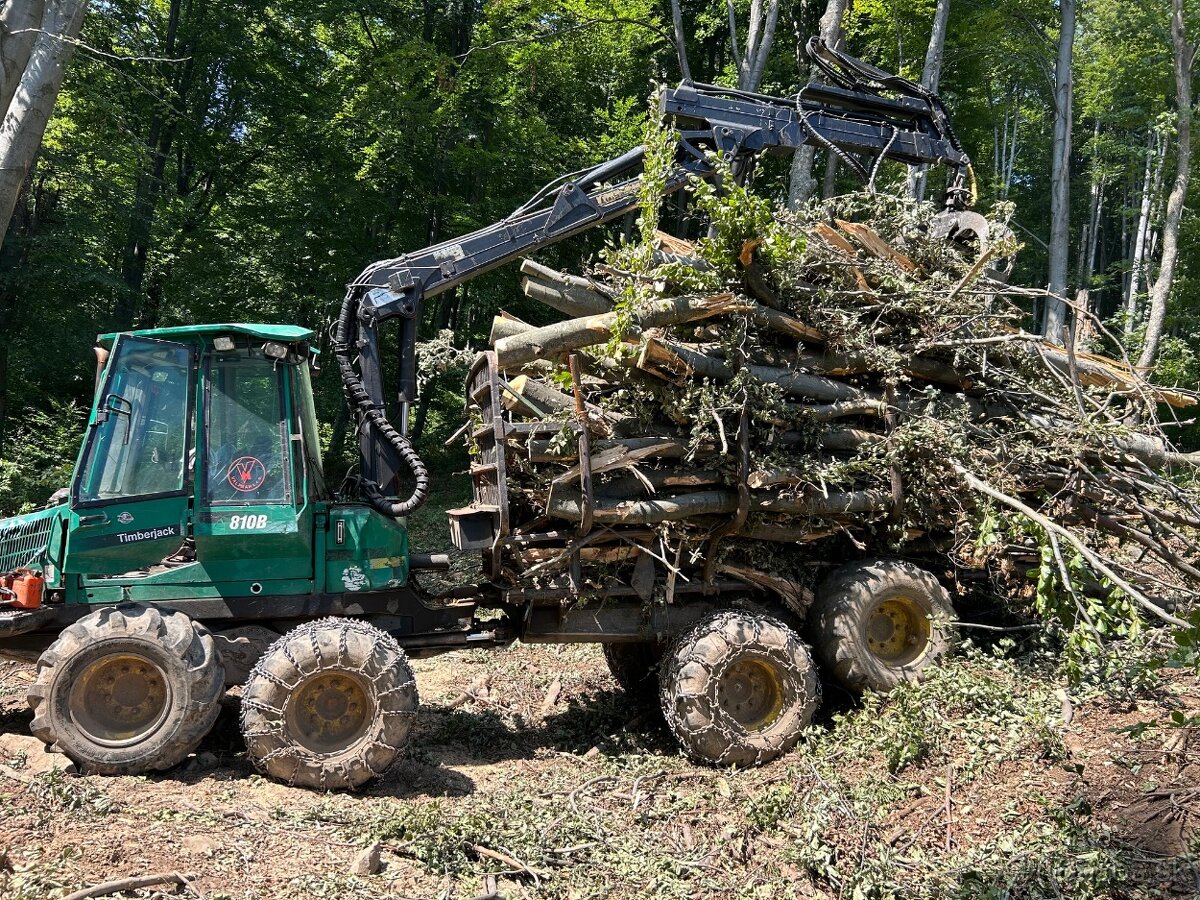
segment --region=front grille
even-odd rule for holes
[[[39,562],[43,557],[48,546],[52,527],[57,518],[50,510],[46,512],[50,514],[35,514],[5,521],[0,521],[0,573],[7,572]]]

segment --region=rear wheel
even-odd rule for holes
[[[873,560],[840,567],[821,586],[808,618],[815,651],[842,684],[857,693],[867,689],[886,692],[901,682],[918,682],[926,670],[946,656],[952,648],[954,610],[948,593],[932,574],[905,560]]]
[[[686,752],[700,761],[720,765],[752,766],[764,763],[793,748],[820,703],[820,687],[809,651],[793,630],[775,618],[743,611],[721,613],[696,625],[676,642],[662,664],[660,675],[660,699],[667,724]]]
[[[37,678],[27,697],[35,714],[30,730],[47,744],[55,744],[85,772],[100,774],[136,774],[168,768],[182,761],[210,730],[219,712],[225,674],[211,635],[182,613],[134,604],[99,610],[69,626],[39,659]]]
[[[651,702],[657,697],[658,683],[657,674],[664,652],[663,643],[655,641],[626,643],[606,643],[601,646],[610,672],[623,690],[630,698],[639,702]]]
[[[405,655],[393,637],[367,623],[350,619],[326,619],[302,625],[277,640],[255,666],[243,691],[241,725],[249,756],[259,770],[288,783],[319,789],[355,788],[389,768],[406,746],[419,702],[415,680]]]

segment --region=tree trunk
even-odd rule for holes
[[[672,15],[677,54],[681,72],[681,77],[684,82],[691,82],[692,78],[687,58],[685,34],[679,0],[671,0]]]
[[[735,64],[738,70],[738,88],[748,91],[756,91],[761,83],[765,70],[777,25],[779,9],[779,0],[770,0],[764,12],[764,0],[751,0],[744,53],[739,45],[736,12],[733,0],[726,0],[730,40]],[[678,7],[677,0],[673,0],[673,13]]]
[[[1104,186],[1098,171],[1094,171],[1091,186],[1088,223],[1081,238],[1077,278],[1076,305],[1079,309],[1092,311],[1091,296],[1091,282],[1095,268],[1099,234],[1104,198]],[[1077,346],[1087,342],[1093,327],[1090,316],[1082,327],[1076,328],[1074,337]],[[1098,139],[1100,132],[1099,120],[1095,126],[1095,134]]]
[[[732,513],[738,509],[738,494],[728,491],[703,491],[652,500],[613,500],[597,498],[592,507],[594,521],[609,524],[633,524],[644,525],[689,519],[699,515]],[[774,513],[835,518],[867,515],[888,510],[891,504],[891,493],[882,491],[865,491],[810,497],[800,497],[784,494],[765,493],[753,497],[750,506],[751,513]],[[576,521],[583,519],[579,500],[557,493],[550,501],[548,512],[555,517]]]
[[[1177,130],[1178,138],[1176,179],[1168,203],[1163,229],[1163,250],[1161,266],[1150,293],[1150,310],[1145,343],[1138,364],[1142,367],[1151,367],[1155,364],[1166,319],[1167,305],[1178,261],[1179,235],[1189,183],[1191,154],[1191,118],[1192,114],[1191,73],[1195,50],[1189,45],[1184,20],[1183,0],[1172,0],[1172,39],[1174,47],[1174,65],[1177,95]]]
[[[65,74],[66,65],[73,52],[87,4],[85,0],[47,0],[40,27],[32,46],[0,128],[0,243],[2,243],[18,199],[24,179],[39,148]]]
[[[1063,299],[1066,295],[1070,246],[1070,165],[1073,112],[1073,50],[1076,16],[1076,0],[1061,0],[1061,24],[1055,75],[1055,123],[1052,159],[1048,289],[1051,295],[1047,298],[1044,333],[1053,342],[1063,345],[1068,321],[1068,309]]]
[[[1019,98],[1014,95],[1014,106],[1012,118],[1011,137],[1007,148],[1007,158],[1004,163],[1004,175],[1001,195],[1003,199],[1008,199],[1014,174],[1019,144],[1020,105]]]
[[[1130,273],[1128,291],[1126,298],[1126,334],[1131,334],[1136,328],[1139,317],[1138,312],[1138,297],[1141,287],[1141,277],[1145,261],[1145,253],[1152,209],[1153,161],[1155,154],[1153,146],[1154,137],[1153,132],[1148,138],[1146,152],[1146,162],[1137,228],[1134,235],[1130,258]]]
[[[817,186],[813,173],[815,148],[811,145],[805,145],[795,153],[790,174],[789,187],[788,208],[794,211],[807,202],[815,192]],[[847,0],[829,0],[820,23],[820,37],[830,46],[837,46],[847,5]],[[817,77],[815,68],[812,76]]]
[[[921,84],[935,94],[938,90],[943,59],[950,6],[950,0],[937,0],[937,3],[931,35],[921,80]],[[907,189],[910,196],[918,200],[923,200],[926,190],[928,166],[910,166],[907,181]]]
[[[25,70],[42,21],[44,6],[43,0],[26,0],[22,2],[9,1],[0,10],[0,111],[8,109]]]
[[[188,84],[193,67],[189,65],[182,72],[174,73],[170,79],[170,102],[156,107],[147,132],[145,150],[148,165],[138,173],[122,259],[122,278],[124,289],[118,299],[114,317],[115,330],[125,330],[132,327],[143,300],[145,276],[155,219],[164,189],[167,162],[173,151],[179,118],[184,114]],[[166,58],[174,58],[177,52],[182,10],[181,0],[170,0],[163,53]],[[143,311],[140,327],[151,327],[158,314],[154,301]]]

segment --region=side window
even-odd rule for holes
[[[291,478],[288,457],[287,427],[283,410],[280,370],[271,360],[238,357],[212,359],[209,366],[209,388],[206,442],[205,495],[209,504],[291,503]]]
[[[91,503],[113,499],[167,494],[184,491],[191,376],[191,352],[186,346],[148,339],[124,338],[119,345],[104,387],[74,493],[76,502]]]

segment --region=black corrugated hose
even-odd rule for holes
[[[355,343],[357,335],[357,319],[359,304],[359,289],[351,287],[342,305],[335,335],[334,352],[342,378],[345,396],[359,426],[364,422],[395,449],[412,474],[415,484],[410,496],[403,500],[394,500],[384,495],[377,484],[363,479],[359,481],[361,490],[372,507],[384,515],[394,518],[407,516],[423,506],[429,495],[429,479],[428,470],[408,439],[391,424],[384,411],[372,401],[354,367]]]

